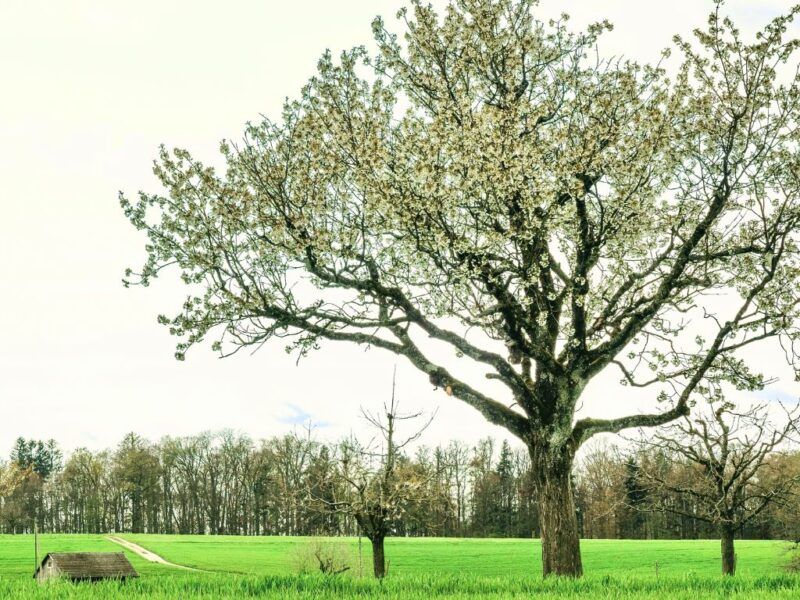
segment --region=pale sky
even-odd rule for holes
[[[393,364],[398,364],[398,393],[407,409],[440,409],[423,442],[430,443],[456,438],[471,442],[484,435],[509,437],[467,406],[432,390],[425,377],[388,353],[332,343],[298,364],[276,342],[256,352],[219,361],[209,348],[194,349],[183,364],[173,360],[174,340],[155,320],[158,312],[173,313],[184,294],[176,280],[159,280],[151,289],[122,289],[123,269],[141,265],[144,241],[122,216],[116,193],[158,189],[151,168],[159,144],[189,148],[198,157],[213,163],[221,138],[238,139],[246,122],[265,114],[276,118],[284,97],[295,96],[326,47],[334,51],[371,42],[370,21],[378,13],[391,22],[400,2],[393,0],[210,1],[206,0],[0,0],[0,421],[0,457],[7,455],[15,437],[55,438],[68,450],[81,446],[98,449],[115,445],[128,430],[152,439],[231,427],[258,438],[284,432],[309,418],[320,424],[319,435],[331,439],[363,428],[358,407],[377,408],[389,395]],[[655,60],[673,36],[703,25],[712,3],[699,0],[543,0],[540,11],[544,18],[566,10],[576,27],[608,17],[616,27],[604,40],[604,49],[642,60]],[[585,414],[611,416],[644,408],[650,397],[619,389],[617,373],[594,380],[586,392]],[[792,5],[790,0],[734,0],[726,7],[746,35]],[[752,356],[782,380],[766,393],[768,398],[797,396],[799,389],[776,349],[762,346]]]

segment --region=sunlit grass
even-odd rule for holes
[[[584,540],[583,553],[587,576],[581,580],[542,580],[540,573],[540,548],[536,540],[411,538],[387,540],[389,576],[382,584],[369,577],[369,544],[363,544],[364,577],[354,577],[352,573],[334,578],[293,574],[293,559],[299,547],[308,542],[308,538],[269,537],[125,535],[130,539],[174,562],[206,569],[213,572],[197,573],[153,565],[126,551],[141,576],[138,580],[84,584],[58,582],[41,585],[31,579],[33,564],[33,536],[0,536],[0,599],[66,598],[97,599],[103,598],[202,599],[249,598],[324,599],[375,598],[419,600],[428,598],[551,599],[590,598],[707,600],[713,598],[757,599],[800,597],[800,576],[786,572],[784,567],[789,558],[788,543],[761,541],[738,541],[739,573],[731,579],[719,575],[719,543],[715,540],[679,541]],[[40,551],[121,551],[120,547],[97,535],[42,535]],[[355,552],[357,539],[347,540]]]
[[[74,584],[63,582],[41,585],[26,579],[0,580],[0,597],[24,600],[31,598],[149,598],[157,600],[179,598],[203,599],[246,598],[326,599],[375,598],[421,600],[428,598],[543,599],[597,598],[610,599],[653,599],[702,600],[716,598],[755,599],[768,598],[796,598],[800,592],[800,579],[786,574],[767,577],[739,577],[735,578],[684,576],[655,577],[651,576],[590,576],[580,581],[562,580],[542,580],[536,577],[484,577],[473,575],[397,575],[390,577],[382,584],[368,578],[304,576],[282,576],[260,577],[217,574],[195,574],[175,577],[146,577],[124,583]]]
[[[524,539],[400,538],[391,538],[386,541],[386,552],[390,574],[457,574],[466,573],[485,576],[514,576],[541,575],[541,548],[538,540]],[[207,570],[234,572],[258,575],[282,575],[292,571],[297,546],[307,543],[308,538],[279,537],[125,535],[125,537],[159,554],[173,562]],[[720,544],[718,540],[582,540],[584,566],[587,574],[604,575],[670,575],[717,575],[720,571]],[[743,575],[768,575],[780,572],[787,559],[788,544],[783,541],[737,541],[739,572]],[[362,544],[363,563],[368,567],[371,556],[370,543]],[[349,538],[353,552],[357,552],[357,540]]]

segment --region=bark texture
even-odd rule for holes
[[[534,447],[530,450],[534,466],[535,480],[540,516],[543,573],[545,577],[552,575],[574,577],[579,577],[583,574],[577,518],[571,481],[572,453],[566,450],[548,450]]]
[[[721,529],[721,543],[722,565],[722,571],[723,575],[734,575],[736,567],[736,558],[734,544],[734,529],[731,527],[723,526]]]
[[[371,539],[372,544],[374,576],[380,579],[384,577],[386,573],[385,565],[384,542],[384,537]]]

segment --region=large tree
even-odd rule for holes
[[[800,98],[794,73],[782,73],[798,44],[782,39],[796,10],[771,22],[750,45],[717,10],[692,44],[676,37],[679,60],[670,78],[665,67],[603,57],[596,48],[606,22],[572,34],[563,19],[543,23],[533,16],[536,0],[452,0],[443,14],[416,0],[398,15],[405,35],[398,38],[378,18],[373,24],[378,53],[357,47],[335,60],[327,52],[297,100],[287,101],[281,119],[248,125],[243,141],[220,145],[228,169],[223,175],[192,158],[186,150],[163,151],[154,169],[166,192],[121,200],[128,219],[149,236],[145,266],[125,280],[146,285],[166,267],[177,267],[190,292],[181,310],[161,319],[179,339],[177,357],[211,334],[222,356],[281,337],[303,354],[325,339],[377,347],[405,357],[437,387],[525,441],[531,456],[540,511],[544,574],[580,575],[582,570],[570,472],[577,448],[594,434],[667,423],[688,413],[692,397],[706,381],[728,380],[748,389],[762,385],[762,376],[749,370],[738,353],[747,344],[780,337],[791,359],[796,332],[800,190],[797,120]],[[620,418],[594,418],[576,414],[586,384],[608,368],[620,369],[627,384],[649,386],[661,403]],[[478,366],[493,382],[490,387],[470,378]],[[452,349],[453,361],[440,360],[442,345]]]

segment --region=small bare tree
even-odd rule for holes
[[[332,501],[321,500],[328,510],[334,510],[354,518],[363,534],[372,544],[374,577],[383,578],[387,572],[384,546],[384,540],[392,532],[394,525],[402,519],[407,507],[426,493],[427,483],[422,473],[402,460],[402,452],[404,448],[419,438],[431,422],[432,416],[410,436],[398,442],[396,429],[398,422],[415,420],[422,417],[422,412],[401,415],[395,393],[395,376],[393,375],[391,400],[384,407],[382,416],[362,410],[363,417],[378,433],[376,438],[364,446],[354,438],[346,441],[343,445],[336,476],[343,485],[343,496]]]
[[[658,493],[649,493],[652,508],[705,521],[718,529],[721,539],[722,574],[734,575],[736,567],[734,536],[743,526],[761,514],[770,504],[786,501],[800,482],[800,476],[785,476],[769,473],[775,455],[792,430],[797,427],[798,415],[796,410],[786,412],[786,422],[780,427],[772,426],[766,404],[757,405],[747,410],[739,410],[716,390],[705,408],[696,408],[692,417],[686,417],[661,430],[642,444],[662,450],[672,466],[665,470],[645,469],[642,473],[643,480]],[[694,509],[686,509],[686,504],[675,500],[689,498]]]

